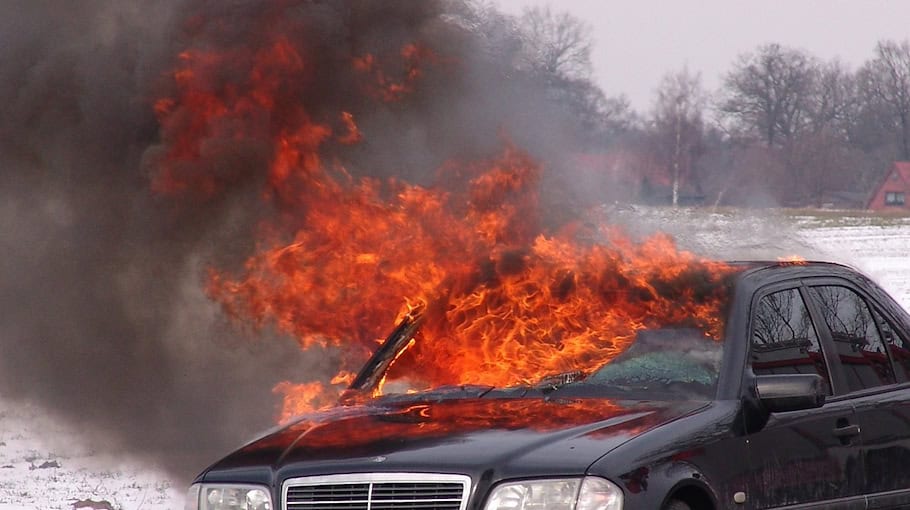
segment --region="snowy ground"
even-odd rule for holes
[[[821,260],[843,263],[858,269],[874,279],[895,297],[905,308],[910,309],[910,216],[881,216],[859,211],[811,211],[725,210],[717,212],[689,209],[644,208],[640,207],[611,209],[607,207],[603,214],[607,222],[623,224],[631,231],[647,234],[658,230],[671,233],[681,248],[725,260],[775,260],[779,257],[798,255],[810,260]]]
[[[663,230],[672,232],[683,248],[728,259],[768,258],[790,255],[841,262],[858,268],[880,283],[906,308],[910,308],[910,217],[880,217],[858,213],[816,212],[756,212],[728,211],[716,212],[638,208],[607,209],[604,213],[610,221],[627,224],[643,232]],[[3,401],[0,395],[0,510],[53,509],[167,510],[183,508],[183,496],[188,480],[169,480],[166,475],[111,452],[93,452],[80,444],[78,431],[52,420],[38,407]]]
[[[108,510],[166,510],[182,508],[186,482],[168,480],[164,474],[149,469],[134,461],[117,456],[116,452],[99,452],[90,450],[79,442],[79,433],[65,424],[52,420],[40,408],[20,403],[13,404],[0,400],[0,502],[0,510],[40,510],[63,509]]]

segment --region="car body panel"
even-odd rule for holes
[[[478,473],[494,465],[505,476],[539,476],[541,467],[568,475],[579,475],[605,452],[650,429],[704,406],[703,402],[640,402],[591,399],[516,398],[512,399],[481,399],[428,402],[417,400],[385,406],[364,406],[312,416],[249,444],[212,466],[203,478],[207,480],[224,470],[242,470],[265,464],[287,476],[307,476],[326,469],[354,472],[369,470],[392,471],[431,471],[439,468],[443,458],[446,472]]]
[[[610,479],[624,490],[626,510],[661,508],[671,497],[686,497],[695,507],[740,509],[795,508],[900,508],[910,502],[910,478],[901,467],[910,461],[910,382],[849,393],[829,330],[819,324],[817,305],[809,295],[808,286],[835,280],[861,293],[903,336],[910,332],[910,318],[889,296],[866,277],[845,266],[825,263],[747,263],[738,277],[724,335],[723,361],[714,402],[637,402],[630,399],[578,398],[559,390],[547,395],[531,392],[513,397],[495,392],[463,398],[382,399],[355,406],[344,406],[305,417],[234,452],[205,471],[196,481],[258,483],[271,486],[276,499],[283,480],[294,477],[348,473],[451,473],[471,476],[473,490],[468,508],[478,510],[495,484],[514,479],[593,475]],[[762,411],[750,362],[752,317],[758,299],[767,293],[786,288],[797,289],[807,303],[831,377],[832,396],[820,408],[771,414]]]
[[[847,401],[825,403],[824,408],[775,414],[762,429],[747,436],[749,465],[748,493],[755,509],[776,508],[809,501],[832,501],[863,494],[863,481],[860,436],[839,438],[833,432],[835,428],[856,422],[851,403]]]

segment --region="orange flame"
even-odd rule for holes
[[[352,145],[362,141],[363,135],[356,124],[353,115],[348,112],[343,112],[341,117],[346,129],[346,132],[338,136],[338,141],[343,144],[348,145]]]
[[[782,256],[777,259],[780,265],[806,265],[807,261],[803,256],[793,254],[795,255]]]
[[[388,103],[401,101],[404,97],[414,92],[417,82],[423,73],[421,67],[422,62],[438,63],[439,61],[434,52],[416,43],[411,43],[402,47],[400,54],[404,66],[403,75],[400,81],[394,81],[383,69],[374,55],[368,54],[354,58],[352,62],[354,69],[372,78],[372,84],[367,86],[367,93]]]
[[[535,234],[536,179],[540,167],[518,150],[510,146],[501,156],[474,168],[489,168],[470,181],[466,196],[398,183],[386,186],[370,179],[344,185],[321,172],[321,195],[310,197],[308,214],[292,243],[267,249],[247,260],[245,273],[237,279],[213,272],[209,290],[232,316],[253,319],[257,324],[272,323],[296,336],[304,349],[314,345],[341,347],[347,354],[343,370],[353,370],[376,346],[376,342],[417,302],[427,307],[424,324],[379,385],[398,380],[411,389],[425,389],[444,384],[479,384],[506,386],[535,381],[546,375],[573,370],[591,371],[624,351],[639,329],[668,324],[685,324],[702,328],[710,338],[719,338],[721,295],[699,295],[698,282],[715,282],[730,270],[722,264],[702,260],[677,250],[669,237],[655,236],[638,245],[616,230],[608,232],[610,246],[579,243],[569,235]],[[311,409],[339,393],[323,386],[283,387],[285,399],[282,420]]]
[[[265,140],[269,147],[266,196],[295,211],[289,239],[282,234],[288,222],[265,226],[260,250],[249,258],[239,275],[211,269],[208,290],[230,316],[259,325],[271,324],[297,338],[302,348],[329,346],[343,353],[338,375],[331,383],[282,381],[273,390],[283,398],[281,419],[333,403],[346,382],[398,320],[419,306],[426,310],[422,326],[382,380],[413,391],[449,384],[516,385],[570,370],[591,371],[624,351],[641,328],[683,324],[701,329],[707,338],[720,339],[721,297],[712,285],[731,271],[730,267],[678,251],[669,237],[658,235],[638,244],[614,228],[598,233],[605,244],[582,243],[568,230],[548,233],[540,226],[537,190],[543,168],[528,155],[508,142],[500,154],[477,163],[448,162],[445,171],[465,178],[451,189],[417,186],[402,181],[352,177],[339,163],[326,163],[325,146],[332,139],[345,146],[363,139],[351,112],[338,112],[344,128],[336,134],[328,122],[315,121],[288,93],[289,84],[306,77],[307,62],[288,40],[279,37],[258,51],[221,53],[185,51],[173,76],[177,93],[154,103],[165,145],[152,185],[158,192],[212,195],[231,184],[232,175],[221,175],[209,152],[213,140]],[[367,95],[394,102],[417,87],[421,61],[436,59],[434,53],[417,44],[404,47],[405,79],[391,81],[370,54],[353,60],[356,70],[373,76],[382,93]],[[222,67],[246,69],[246,79],[216,87],[212,78]]]

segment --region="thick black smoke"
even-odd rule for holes
[[[315,61],[319,72],[299,87],[299,99],[318,120],[330,121],[342,108],[356,113],[365,141],[338,154],[354,175],[394,176],[423,184],[439,179],[436,170],[446,159],[488,156],[500,145],[502,133],[548,160],[557,160],[574,135],[571,119],[564,119],[539,86],[514,64],[516,43],[504,18],[489,19],[465,3],[425,1],[192,1],[86,0],[75,11],[53,1],[9,0],[0,4],[0,393],[8,401],[37,401],[57,417],[85,430],[89,441],[115,452],[145,457],[186,479],[220,454],[274,421],[277,398],[270,390],[280,380],[312,380],[335,372],[331,352],[302,354],[293,339],[268,332],[243,331],[231,325],[203,292],[206,267],[233,267],[254,249],[256,223],[274,211],[260,200],[268,150],[256,146],[226,148],[216,173],[223,187],[217,195],[204,198],[157,195],[150,190],[157,160],[166,144],[153,110],[154,100],[174,87],[169,78],[184,48],[217,49],[255,45],[267,30],[283,31]],[[412,95],[392,105],[370,100],[363,93],[364,77],[351,69],[350,57],[370,53],[394,57],[404,43],[423,40],[444,62],[428,68]],[[566,193],[546,196],[556,222],[569,216]],[[224,84],[235,78],[228,74],[217,78]]]

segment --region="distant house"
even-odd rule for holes
[[[590,191],[596,190],[603,202],[639,203],[653,205],[663,205],[672,203],[672,183],[665,165],[651,151],[645,150],[624,149],[626,150],[614,150],[604,153],[578,153],[572,158],[573,174]],[[678,199],[680,205],[702,205],[706,197],[697,183],[692,183],[689,178],[681,180]]]
[[[867,204],[867,209],[878,211],[887,211],[910,210],[910,161],[899,161],[894,163],[874,190]]]

